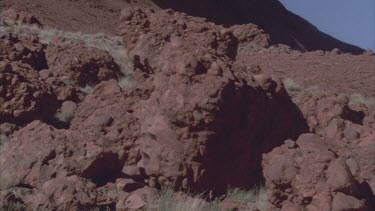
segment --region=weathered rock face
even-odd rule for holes
[[[19,39],[16,34],[2,37],[1,41],[1,45],[0,58],[3,60],[7,60],[20,63],[27,64],[32,68],[39,71],[48,67],[46,62],[44,50],[45,46],[39,42],[36,37],[34,37]]]
[[[224,25],[229,27],[235,25],[247,24],[251,23],[257,25],[266,32],[270,36],[272,44],[285,44],[290,46],[294,49],[307,50],[331,50],[338,47],[342,52],[349,52],[360,54],[364,50],[346,43],[344,43],[326,34],[321,32],[314,26],[300,17],[290,12],[277,0],[233,0],[229,1],[219,0],[134,0],[115,0],[97,1],[77,0],[66,2],[62,2],[58,0],[37,0],[37,2],[30,3],[22,0],[2,0],[0,9],[11,7],[25,9],[28,11],[33,11],[37,17],[49,26],[71,31],[78,31],[94,33],[102,32],[116,34],[119,21],[115,17],[119,17],[122,7],[128,7],[130,3],[139,7],[151,8],[155,10],[165,9],[169,8],[193,16],[203,17],[214,23]],[[97,19],[90,14],[96,14]]]
[[[195,189],[213,189],[222,190],[229,186],[249,186],[260,177],[253,172],[259,168],[260,155],[279,143],[281,137],[294,137],[305,129],[303,119],[286,95],[281,83],[277,82],[266,76],[252,77],[252,72],[247,72],[246,68],[234,69],[232,64],[237,52],[238,40],[231,31],[207,22],[203,19],[191,17],[170,10],[153,12],[154,11],[124,10],[122,18],[122,31],[129,50],[129,56],[134,58],[138,85],[145,86],[148,94],[139,103],[139,109],[134,109],[134,115],[138,115],[140,122],[140,136],[136,142],[139,144],[141,154],[140,167],[145,169],[147,175],[153,177],[164,177],[171,182],[176,180],[177,187],[183,184]],[[159,157],[174,158],[165,160],[156,159]]]
[[[41,27],[42,25],[37,18],[33,15],[27,12],[23,11],[17,11],[13,9],[8,9],[1,12],[1,19],[0,21],[1,25],[5,25],[9,26],[16,25],[25,24],[30,25],[34,25],[38,27]]]
[[[111,55],[107,52],[92,48],[85,47],[83,44],[76,43],[65,44],[63,39],[56,37],[54,45],[41,44],[36,34],[32,34],[26,37],[19,37],[13,33],[4,33],[0,38],[0,107],[0,124],[6,123],[10,123],[22,126],[36,119],[51,123],[57,126],[59,123],[55,120],[54,115],[65,101],[72,101],[79,104],[87,94],[87,87],[93,86],[102,81],[113,79],[118,79],[122,74]],[[40,27],[39,21],[33,16],[28,13],[15,11],[11,9],[3,12],[0,18],[1,23],[8,27],[14,27],[20,24],[34,24],[34,27]]]
[[[53,93],[51,88],[39,80],[39,75],[37,70],[40,68],[44,68],[46,64],[43,51],[44,47],[33,38],[20,40],[15,36],[9,35],[0,37],[0,48],[1,46],[0,56],[0,124],[7,122],[20,125],[33,119],[42,119],[48,117],[53,112],[56,107],[56,98]]]
[[[355,155],[348,159],[343,154],[337,154],[335,149],[329,146],[329,142],[323,140],[315,134],[302,134],[296,142],[296,147],[290,147],[284,145],[275,149],[270,153],[264,156],[263,164],[269,200],[273,204],[273,209],[290,210],[299,210],[303,209],[314,210],[370,210],[373,206],[372,202],[373,198],[372,194],[367,192],[367,187],[360,184],[354,175],[356,175],[359,167],[355,160],[357,158]],[[367,165],[374,165],[370,161]],[[364,156],[371,155],[366,153]],[[369,178],[363,181],[369,181]],[[363,167],[366,168],[366,163]]]
[[[8,34],[0,38],[0,207],[6,202],[17,202],[25,207],[36,210],[69,210],[108,209],[115,210],[144,209],[157,193],[157,189],[173,184],[176,189],[209,192],[220,195],[229,187],[248,188],[265,180],[272,210],[370,210],[374,209],[375,173],[374,147],[375,108],[364,105],[349,105],[347,97],[313,93],[302,93],[291,100],[279,78],[264,73],[256,60],[243,60],[247,52],[253,54],[259,50],[292,52],[289,47],[280,45],[269,48],[273,44],[272,38],[253,24],[224,27],[200,18],[171,10],[161,10],[154,6],[155,10],[126,8],[121,16],[121,30],[128,52],[134,64],[134,84],[125,90],[118,85],[119,69],[113,58],[106,52],[75,43],[64,45],[64,40],[57,38],[51,45],[41,45],[37,38],[23,38]],[[40,23],[27,13],[15,14],[7,11],[5,24],[27,24]],[[243,204],[237,205],[228,198],[221,204],[225,207],[250,207]],[[85,85],[93,85],[92,91],[83,89]],[[202,2],[203,8],[211,0]]]
[[[1,181],[1,185],[0,189],[5,190],[11,187],[26,189],[28,191],[18,194],[22,202],[35,209],[50,208],[57,208],[60,210],[85,208],[96,205],[97,192],[94,188],[104,185],[101,181],[111,181],[121,172],[121,159],[117,153],[88,142],[82,142],[83,138],[81,133],[63,130],[59,130],[38,121],[35,121],[14,134],[8,143],[1,150],[0,164],[2,168],[0,175]],[[51,197],[55,200],[50,201]],[[16,154],[8,152],[17,152]]]
[[[99,52],[99,58],[81,55],[80,47],[65,48],[56,46],[47,46],[46,58],[49,69],[34,73],[43,85],[52,87],[57,96],[57,102],[61,103],[58,111],[75,114],[69,127],[65,130],[56,128],[40,121],[35,121],[13,134],[9,134],[9,141],[3,149],[0,162],[3,170],[0,176],[6,181],[2,187],[3,192],[9,187],[22,187],[33,193],[17,195],[23,203],[36,208],[53,207],[60,209],[112,205],[117,202],[117,207],[126,209],[127,201],[135,206],[144,206],[144,200],[138,193],[121,195],[125,192],[143,191],[148,192],[174,183],[177,188],[203,191],[212,190],[218,193],[225,191],[228,187],[249,187],[261,180],[261,154],[279,145],[282,140],[297,137],[308,129],[303,117],[287,95],[282,84],[278,79],[265,75],[254,75],[248,68],[233,65],[239,41],[236,36],[256,42],[258,35],[254,37],[251,31],[240,32],[235,36],[233,32],[199,18],[190,17],[173,11],[158,11],[128,10],[123,17],[124,40],[128,45],[129,54],[134,60],[136,85],[128,90],[122,90],[114,79],[96,85],[92,93],[86,96],[82,101],[60,96],[59,87],[76,87],[82,84],[80,80],[91,79],[79,76],[87,71],[98,81],[108,79],[99,77],[100,67],[108,67],[112,60]],[[75,79],[72,84],[57,83],[58,77],[69,73]],[[103,188],[114,194],[100,195]],[[84,65],[94,62],[95,71]],[[46,202],[44,197],[54,198],[54,202]],[[74,60],[73,53],[77,53],[78,61]],[[72,181],[76,181],[79,185],[72,187]],[[130,185],[123,185],[125,177]],[[115,193],[117,187],[120,191]]]
[[[252,23],[257,25],[270,35],[270,40],[272,44],[285,44],[295,49],[306,50],[330,50],[337,48],[344,52],[350,52],[358,54],[363,52],[364,50],[352,45],[344,43],[320,31],[314,26],[302,18],[290,12],[277,0],[237,0],[227,1],[205,0],[184,0],[180,1],[170,0],[154,0],[142,1],[132,0],[131,2],[137,6],[141,6],[166,9],[168,8],[194,16],[207,18],[211,22],[228,26]]]
[[[53,76],[65,80],[65,83],[83,87],[90,84],[92,86],[97,84],[101,81],[105,81],[111,79],[118,79],[121,74],[117,65],[111,55],[107,52],[92,48],[89,48],[79,43],[75,43],[67,47],[63,47],[62,45],[49,45],[46,49],[46,57],[47,63],[52,72]]]
[[[304,114],[312,131],[320,135],[312,134],[302,134],[293,145],[289,139],[283,146],[276,149],[264,156],[263,167],[269,199],[275,209],[288,210],[310,209],[315,210],[370,210],[374,208],[374,196],[371,190],[372,176],[374,172],[375,160],[372,158],[375,152],[373,147],[374,141],[373,124],[372,117],[367,115],[373,112],[373,108],[364,106],[359,108],[349,108],[348,101],[345,97],[335,95],[331,96],[301,93],[295,100]]]

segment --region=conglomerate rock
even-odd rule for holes
[[[334,147],[328,140],[324,140],[314,134],[303,134],[297,139],[295,147],[284,145],[275,149],[271,152],[264,156],[263,164],[264,174],[268,191],[268,198],[272,205],[271,209],[278,210],[300,210],[304,209],[311,210],[370,210],[374,207],[372,193],[368,193],[366,184],[371,179],[369,174],[365,180],[360,180],[358,176],[358,170],[361,168],[364,171],[375,164],[372,161],[362,162],[360,167],[355,161],[360,158],[356,154],[350,155],[344,155],[341,150]],[[355,148],[355,152],[363,152],[362,156],[369,158],[375,151],[367,151],[361,146]]]
[[[101,81],[112,79],[118,79],[121,74],[118,65],[115,63],[113,58],[108,52],[92,48],[87,47],[79,43],[74,43],[68,46],[60,45],[49,45],[46,49],[46,57],[47,63],[52,72],[53,76],[65,80],[65,83],[72,84],[83,87],[87,84],[92,86],[97,84]]]
[[[231,67],[237,51],[238,40],[231,31],[201,19],[187,16],[173,11],[155,11],[129,10],[123,17],[124,40],[128,45],[129,54],[134,60],[136,84],[129,90],[122,90],[115,80],[99,83],[75,110],[75,114],[68,129],[58,129],[39,121],[34,121],[9,137],[10,141],[3,149],[1,158],[2,174],[7,187],[22,187],[53,198],[64,189],[63,184],[68,188],[63,192],[65,203],[61,198],[46,202],[42,198],[32,198],[35,202],[26,201],[27,197],[39,197],[39,195],[18,195],[25,204],[35,207],[55,207],[59,209],[111,205],[117,202],[117,207],[123,207],[123,200],[138,200],[137,196],[127,199],[117,193],[107,196],[99,196],[100,190],[104,187],[110,192],[121,184],[121,177],[140,184],[126,190],[130,192],[163,187],[173,184],[178,188],[201,191],[212,190],[216,193],[222,193],[229,187],[249,187],[261,180],[261,154],[279,145],[282,140],[296,137],[307,129],[302,116],[287,94],[280,80],[266,75],[255,75],[245,68],[237,68]],[[69,70],[69,65],[55,66],[51,53],[58,48],[47,46],[47,62],[52,73],[45,71],[41,74],[48,85],[58,69],[63,72]],[[86,197],[75,195],[74,190],[70,188],[71,177],[94,188],[92,191],[79,185],[75,187],[77,194],[87,193],[98,194],[97,198],[90,196]],[[60,57],[63,64],[74,62],[74,56]],[[66,106],[75,103],[65,101],[61,110],[69,110]]]
[[[208,22],[203,19],[188,16],[171,10],[158,11],[136,10],[123,10],[121,27],[130,57],[134,58],[135,70],[137,84],[148,92],[138,103],[139,108],[132,109],[139,120],[140,130],[136,142],[140,149],[141,158],[137,165],[145,171],[146,175],[160,181],[160,177],[179,186],[183,185],[190,188],[201,190],[213,189],[222,190],[229,186],[249,186],[261,177],[253,172],[259,168],[260,155],[279,143],[280,137],[295,137],[306,129],[301,115],[287,96],[281,82],[277,82],[269,76],[263,75],[255,76],[245,68],[234,69],[232,65],[237,51],[238,41],[232,31]]]
[[[362,106],[349,106],[347,97],[332,95],[326,95],[306,93],[301,93],[295,100],[307,120],[311,131],[317,134],[303,134],[294,142],[290,140],[286,141],[284,145],[276,148],[263,156],[263,167],[269,199],[274,209],[289,210],[372,210],[375,205],[372,182],[375,171],[375,162],[373,158],[375,153],[374,143],[375,137],[373,130],[373,116],[367,116],[374,111],[374,107]]]
[[[52,113],[56,106],[56,98],[53,93],[51,88],[39,80],[39,75],[37,69],[45,66],[45,62],[43,50],[43,46],[35,40],[25,39],[19,39],[11,34],[0,37],[0,44],[1,49],[0,56],[0,113],[0,124],[7,122],[13,123],[21,125],[35,119],[43,119]]]
[[[53,44],[42,44],[39,39],[38,34],[31,34],[27,36],[19,35],[10,31],[0,35],[0,82],[0,124],[7,123],[11,123],[22,126],[36,119],[51,123],[57,126],[54,116],[60,106],[66,101],[73,101],[77,103],[81,102],[87,94],[86,88],[97,84],[102,81],[113,79],[119,79],[122,75],[117,64],[109,53],[95,48],[89,48],[79,43],[73,43],[67,44],[62,42],[60,37],[56,37]],[[32,24],[34,19],[38,22],[33,16],[25,12],[17,12],[13,10],[7,10],[2,13],[1,20],[5,20],[7,27],[31,27],[24,24]],[[19,24],[17,17],[23,20]],[[17,18],[10,22],[9,18]]]

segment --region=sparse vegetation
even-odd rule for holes
[[[42,43],[46,44],[50,44],[55,37],[60,37],[66,40],[63,44],[66,46],[72,45],[72,42],[80,42],[89,47],[93,47],[102,50],[104,50],[111,54],[115,62],[119,65],[121,72],[125,75],[131,74],[131,63],[127,57],[127,55],[121,36],[109,36],[102,33],[92,34],[86,34],[78,32],[68,32],[55,29],[47,27],[40,28],[34,25],[32,26],[22,24],[18,24],[13,26],[0,26],[0,35],[6,34],[10,32],[16,34],[20,36],[29,36],[33,35],[37,36]]]
[[[0,190],[5,190],[11,187],[9,180],[9,176],[8,175],[5,171],[1,171],[1,167],[0,169]],[[0,156],[1,156],[3,151],[5,147],[8,143],[9,142],[9,138],[4,134],[0,134]]]
[[[319,93],[320,91],[318,87],[316,86],[311,86],[307,88],[306,87],[306,91],[310,93]]]
[[[371,104],[371,105],[375,104],[375,98],[367,98],[361,94],[359,93],[355,93],[349,96],[349,104],[367,104],[367,105]]]
[[[70,85],[72,83],[70,77],[66,76],[61,76],[63,77],[60,77],[61,82],[62,82],[66,85]]]
[[[286,79],[282,81],[287,92],[291,97],[295,97],[298,93],[302,92],[307,93],[319,93],[320,91],[318,87],[316,86],[314,86],[304,87],[294,81],[295,80],[290,79]]]
[[[287,92],[292,95],[294,94],[302,91],[302,87],[294,81],[291,79],[285,79],[284,81],[283,79],[284,86]]]
[[[0,134],[0,153],[1,151],[5,145],[6,145],[9,140],[9,138],[4,134]]]
[[[86,94],[87,95],[91,94],[93,91],[93,87],[88,85],[84,86],[86,87],[82,87],[81,86],[80,91]]]
[[[0,172],[0,190],[6,190],[11,187],[9,179],[9,175],[5,172],[4,171]]]
[[[120,36],[109,36],[102,33],[94,34],[85,34],[78,32],[68,32],[62,31],[47,27],[40,28],[34,25],[32,26],[22,24],[18,24],[13,26],[0,26],[0,35],[6,34],[10,32],[16,34],[20,36],[28,36],[33,35],[37,36],[42,43],[47,44],[51,44],[53,37],[61,37],[67,40],[63,43],[64,46],[68,46],[72,44],[72,42],[81,42],[85,45],[89,47],[93,47],[102,50],[104,50],[110,53],[116,63],[120,68],[120,70],[124,76],[118,80],[119,86],[124,89],[132,87],[134,83],[132,75],[132,64],[127,57],[127,54],[124,45]],[[65,84],[70,85],[71,81],[68,76],[64,76],[59,79]],[[81,89],[81,91],[87,94],[92,90],[86,87]]]
[[[66,123],[70,123],[70,121],[74,118],[74,114],[73,113],[63,112],[59,112],[57,113],[56,113],[55,117],[61,122]]]
[[[208,202],[203,199],[201,195],[197,195],[189,194],[189,196],[183,196],[177,197],[173,195],[174,191],[173,188],[165,188],[161,190],[161,191],[157,199],[152,203],[148,205],[147,210],[152,211],[156,210],[159,211],[221,211],[218,201],[216,200]]]
[[[84,207],[79,210],[81,211],[110,211],[115,210],[109,206],[100,206],[98,207]]]
[[[284,86],[286,90],[291,97],[295,97],[298,93],[302,92],[315,93],[319,93],[320,91],[318,87],[316,86],[307,87],[303,87],[291,79],[285,79],[284,81],[283,79]],[[375,103],[375,97],[366,97],[363,95],[359,93],[356,93],[349,95],[349,104],[359,104],[374,105]]]
[[[152,211],[156,210],[159,211],[221,211],[222,209],[219,204],[221,202],[217,199],[207,202],[203,196],[199,194],[189,194],[185,196],[175,196],[173,188],[166,188],[162,189],[157,199],[152,203],[148,205],[147,210]],[[265,187],[256,187],[252,189],[248,190],[240,189],[229,189],[225,197],[246,205],[250,204],[257,207],[259,210],[263,211],[267,210],[268,204],[267,196]]]
[[[134,84],[135,83],[133,77],[131,76],[126,76],[121,78],[120,78],[118,83],[119,85],[122,89],[126,89],[131,88]]]
[[[9,211],[26,211],[26,210],[25,206],[18,202],[9,202],[8,201],[0,203],[0,210]]]
[[[232,189],[229,190],[226,195],[227,198],[230,198],[241,203],[251,203],[255,205],[259,210],[264,211],[266,210],[268,206],[268,202],[266,192],[266,188],[263,186],[259,187],[255,187],[249,190],[239,189],[238,188]]]
[[[32,190],[27,188],[19,187],[11,187],[7,190],[17,196],[23,196],[32,192]]]

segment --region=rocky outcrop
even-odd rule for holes
[[[223,190],[229,186],[250,186],[252,181],[260,180],[260,175],[254,174],[254,170],[259,169],[260,154],[279,144],[280,137],[294,137],[305,130],[303,119],[286,95],[281,83],[273,80],[269,76],[259,75],[255,77],[245,69],[234,69],[232,66],[238,44],[238,40],[230,30],[207,22],[203,19],[191,17],[170,10],[164,11],[145,11],[137,9],[124,11],[122,18],[122,28],[124,39],[128,47],[130,57],[134,58],[138,84],[147,84],[147,95],[139,102],[140,108],[133,111],[140,121],[140,136],[137,141],[140,147],[141,159],[138,164],[149,177],[163,177],[179,186],[183,185],[195,189],[212,189]],[[166,160],[158,159],[163,157],[170,158]]]
[[[3,11],[1,11],[1,19],[0,21],[1,25],[11,26],[16,25],[26,24],[27,25],[33,25],[37,27],[41,27],[42,25],[38,19],[33,15],[27,12],[23,11],[18,11],[11,8],[12,9],[7,9]]]
[[[345,156],[334,148],[330,146],[330,143],[314,134],[303,134],[297,140],[295,146],[285,145],[275,149],[270,153],[264,156],[263,162],[269,201],[272,203],[273,209],[290,210],[299,210],[303,209],[314,210],[371,210],[373,206],[373,198],[372,194],[367,192],[367,186],[360,185],[371,179],[362,180],[353,175],[357,175],[359,168],[355,160],[359,158],[354,155],[349,157]],[[363,166],[363,170],[368,168],[368,165],[373,165],[371,161]],[[369,153],[364,153],[363,156],[370,156],[373,152]],[[362,146],[355,149],[361,151]],[[365,181],[361,183],[358,181]]]
[[[370,210],[375,207],[371,184],[374,171],[375,162],[372,158],[375,152],[373,146],[374,142],[373,123],[372,116],[365,115],[374,109],[365,106],[352,110],[348,104],[348,99],[342,96],[333,95],[333,96],[305,94],[301,93],[295,100],[307,120],[311,131],[320,135],[312,134],[303,134],[294,142],[290,140],[286,141],[284,145],[275,149],[263,157],[263,167],[269,199],[274,209],[289,210],[299,210],[303,209],[314,210]]]
[[[189,15],[206,18],[212,22],[226,26],[230,26],[250,23],[255,24],[265,31],[269,35],[272,44],[285,44],[293,48],[305,51],[320,50],[330,50],[337,48],[344,52],[349,52],[357,54],[364,52],[364,50],[355,46],[342,42],[320,31],[314,26],[307,21],[289,11],[277,0],[235,0],[229,1],[203,0],[185,0],[181,1],[169,0],[155,0],[143,1],[133,0],[132,3],[138,6],[144,6],[148,7],[152,6],[157,9],[172,9],[176,11],[183,12]]]
[[[375,109],[370,105],[351,105],[346,96],[303,92],[296,94],[292,100],[280,79],[263,71],[257,60],[244,59],[245,52],[255,55],[258,51],[296,53],[285,45],[272,46],[273,38],[253,24],[222,26],[202,18],[169,9],[162,10],[153,4],[152,9],[126,7],[121,16],[121,34],[134,67],[132,86],[120,86],[118,79],[122,74],[114,60],[107,52],[56,37],[53,44],[41,44],[37,37],[20,37],[7,33],[0,40],[0,152],[0,209],[9,203],[18,203],[21,207],[36,210],[133,210],[146,209],[155,199],[159,190],[171,186],[180,191],[201,192],[221,200],[221,207],[232,208],[256,209],[251,203],[234,201],[222,195],[229,188],[249,188],[265,181],[272,210],[373,210],[375,185],[373,152]],[[8,15],[11,19],[7,23],[21,23],[31,23],[32,16]],[[200,204],[206,204],[202,199],[197,200],[180,193],[182,198]],[[202,2],[203,9],[209,0]]]
[[[2,190],[7,191],[9,187],[24,188],[34,193],[17,196],[24,204],[38,208],[77,209],[81,207],[112,206],[115,202],[119,208],[126,208],[127,203],[142,207],[145,200],[139,191],[152,192],[153,188],[165,187],[172,184],[177,188],[200,191],[213,190],[215,194],[222,193],[229,187],[249,187],[261,180],[261,154],[281,144],[282,140],[296,137],[307,129],[304,119],[290,99],[279,80],[266,75],[255,75],[246,68],[233,68],[239,41],[232,31],[208,22],[173,11],[157,11],[129,10],[123,14],[123,37],[128,46],[129,54],[134,60],[136,85],[128,90],[121,89],[115,79],[100,83],[84,98],[82,103],[65,98],[56,93],[61,104],[58,111],[74,113],[70,126],[65,129],[58,129],[40,121],[35,121],[8,137],[10,141],[3,149],[1,157],[2,172],[0,176],[5,181]],[[65,51],[62,47],[48,46],[46,56],[49,69],[41,72],[44,84],[54,87],[54,78],[64,74],[90,72],[85,66],[75,69],[71,67],[91,62],[100,67],[101,62],[88,56],[74,57],[75,47]],[[60,86],[75,86],[81,84],[77,79],[73,83]],[[96,77],[98,73],[94,71],[93,77],[103,81],[107,78]],[[83,185],[71,186],[73,180]],[[100,194],[103,189],[114,194]],[[114,193],[117,188],[126,195]],[[55,200],[45,201],[44,196]],[[75,61],[77,57],[84,60]],[[86,80],[91,78],[81,77]]]
[[[79,43],[74,43],[65,47],[62,40],[60,45],[49,45],[46,49],[46,57],[47,63],[54,77],[59,78],[66,84],[83,87],[87,85],[93,86],[97,84],[101,81],[105,81],[111,79],[118,79],[122,74],[119,70],[119,68],[112,57],[108,52],[93,48],[89,48]],[[90,52],[89,54],[85,52]]]
[[[374,99],[375,95],[373,81],[373,75],[375,55],[354,55],[347,53],[343,53],[331,51],[316,51],[303,53],[291,49],[287,46],[272,46],[268,48],[260,48],[250,43],[248,45],[246,42],[239,45],[238,55],[235,62],[249,67],[255,64],[259,66],[263,73],[277,76],[286,80],[292,80],[304,90],[315,93],[323,93],[331,95],[340,93],[349,96],[360,93],[364,97],[368,97]]]
[[[43,49],[45,47],[32,38],[30,39],[26,38],[21,40],[16,36],[10,35],[0,37],[0,48],[1,46],[0,57],[1,60],[0,65],[0,124],[7,122],[20,125],[33,119],[41,119],[45,118],[53,112],[56,106],[56,98],[53,93],[51,88],[39,80],[38,69],[46,67]]]
[[[294,49],[306,51],[319,50],[325,50],[329,51],[337,48],[344,52],[348,52],[357,54],[361,54],[364,50],[358,47],[340,41],[320,31],[309,22],[287,10],[278,0],[234,0],[230,1],[216,0],[135,0],[124,1],[122,0],[98,1],[76,0],[75,1],[63,2],[56,0],[40,0],[36,3],[31,4],[22,0],[2,0],[0,10],[12,7],[29,11],[33,11],[37,18],[41,20],[50,26],[70,31],[80,31],[94,33],[103,32],[113,34],[117,34],[118,19],[114,18],[119,16],[122,8],[129,7],[129,3],[138,7],[151,8],[155,10],[166,9],[172,9],[179,12],[183,12],[191,16],[207,18],[208,21],[223,25],[227,27],[251,23],[256,25],[270,35],[270,40],[272,44],[284,44],[290,46]],[[91,15],[95,14],[97,18]]]
[[[60,124],[61,121],[53,117],[64,102],[69,101],[80,103],[91,90],[91,86],[95,85],[102,81],[113,79],[118,80],[122,75],[117,64],[108,52],[93,48],[89,48],[80,43],[67,41],[60,37],[56,37],[53,45],[42,44],[36,34],[31,34],[27,36],[19,36],[13,32],[4,32],[0,38],[0,72],[0,125],[4,123],[10,123],[23,126],[35,120],[42,120],[59,127],[66,127],[68,124]],[[41,27],[34,24],[40,22],[33,16],[25,12],[17,12],[11,9],[3,12],[0,19],[9,27],[17,27],[22,25],[24,27]]]

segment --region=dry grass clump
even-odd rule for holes
[[[5,201],[7,202],[0,202],[0,210],[9,211],[26,211],[27,209],[26,210],[25,206],[18,202],[11,202]]]
[[[1,134],[0,132],[0,154],[1,156],[1,152],[2,150],[9,141],[9,139],[5,134]]]
[[[92,34],[87,34],[79,32],[68,32],[55,29],[49,27],[45,27],[41,28],[34,25],[32,26],[21,24],[11,26],[4,26],[0,25],[0,36],[10,33],[16,34],[19,36],[24,36],[28,37],[33,36],[38,37],[41,43],[46,44],[50,44],[54,38],[59,37],[64,38],[65,42],[62,44],[69,46],[74,42],[78,42],[82,43],[86,46],[95,48],[106,51],[111,55],[123,74],[127,81],[134,79],[131,77],[133,68],[132,64],[128,58],[121,36],[112,36],[106,35],[102,33]],[[120,79],[119,85],[126,83],[122,82]],[[131,84],[129,82],[125,82],[128,84]]]
[[[11,184],[10,177],[8,173],[4,171],[1,171],[0,174],[0,190],[6,190],[12,186]]]
[[[312,86],[306,87],[302,86],[294,81],[295,80],[289,79],[284,79],[283,81],[284,87],[287,92],[292,98],[296,97],[299,93],[303,92],[304,93],[311,93],[313,94],[321,92],[317,86]]]
[[[359,104],[374,105],[375,103],[375,98],[370,98],[366,97],[359,93],[355,93],[349,96],[349,104]]]
[[[147,206],[147,211],[225,211],[220,205],[219,199],[212,200],[208,201],[200,194],[196,194],[178,195],[178,196],[174,194],[174,188],[163,188],[156,199]],[[231,189],[225,194],[225,198],[229,198],[240,203],[250,207],[256,206],[259,210],[263,211],[267,210],[268,205],[268,201],[265,187],[256,187],[252,189],[248,190],[240,189]]]
[[[80,91],[86,94],[87,95],[91,94],[93,91],[93,87],[89,85],[84,86],[86,87],[80,87]]]
[[[266,193],[266,188],[263,186],[259,187],[255,187],[249,190],[240,189],[236,188],[235,189],[231,189],[227,192],[226,197],[238,202],[243,203],[251,203],[257,207],[260,211],[264,211],[267,210],[268,205],[268,201]]]
[[[74,117],[74,114],[69,112],[59,112],[55,114],[55,118],[59,120],[59,121],[64,123],[69,124]]]
[[[9,182],[8,175],[3,170],[2,172],[0,167],[0,190],[7,190],[5,189],[9,188]],[[1,134],[0,132],[0,158],[5,147],[8,143],[9,142],[9,138],[4,134]]]
[[[72,83],[72,82],[69,76],[63,76],[59,78],[61,82],[62,82],[66,85],[71,85]]]
[[[130,75],[123,77],[120,78],[118,82],[119,86],[123,89],[128,89],[134,86],[135,82],[134,78]]]
[[[298,93],[302,92],[313,93],[317,93],[321,92],[317,86],[305,87],[302,86],[297,83],[291,79],[284,79],[283,82],[285,88],[288,93],[291,97],[295,97]],[[351,105],[356,104],[375,105],[375,97],[367,97],[359,93],[354,93],[350,95],[346,95],[349,97],[349,104]]]
[[[301,86],[291,79],[286,79],[282,81],[284,82],[283,83],[286,90],[289,94],[294,94],[302,91],[303,90],[302,86]]]
[[[162,189],[158,197],[155,201],[148,205],[146,211],[221,211],[218,201],[207,202],[203,199],[201,195],[196,195],[190,194],[187,196],[181,196],[177,197],[173,194],[175,190],[172,188],[166,188]]]

